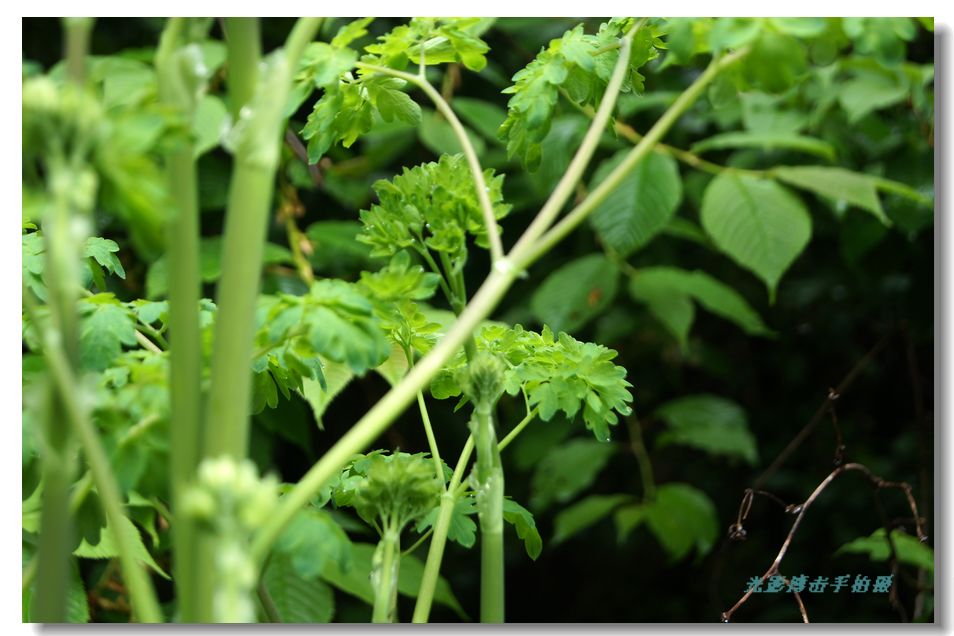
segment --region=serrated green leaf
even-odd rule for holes
[[[553,271],[536,290],[531,298],[531,308],[538,320],[555,331],[576,331],[602,312],[615,298],[619,274],[616,266],[601,254],[592,254],[574,260]]]
[[[554,449],[538,463],[532,478],[530,504],[535,510],[542,511],[554,502],[562,503],[571,499],[577,494],[591,485],[617,449],[613,445],[601,443],[591,439],[572,439]]]
[[[560,38],[552,40],[528,65],[512,77],[514,84],[503,91],[514,96],[508,101],[508,115],[497,135],[507,141],[508,157],[520,157],[523,164],[531,170],[535,170],[541,160],[541,142],[547,135],[562,88],[574,102],[596,107],[603,94],[619,55],[618,50],[612,48],[632,23],[627,20],[614,19],[601,25],[598,33],[594,35],[586,34],[582,24],[568,31]],[[629,68],[621,89],[623,93],[641,90],[643,78],[637,70],[656,55],[656,33],[651,25],[641,25],[634,36]]]
[[[80,300],[80,310],[83,316],[80,328],[80,359],[83,366],[92,370],[101,371],[111,366],[113,362],[121,353],[124,345],[133,346],[137,344],[135,321],[130,312],[116,300],[113,294],[99,294]]]
[[[282,622],[301,624],[330,623],[334,615],[335,607],[333,591],[329,585],[320,579],[303,577],[291,564],[290,559],[285,555],[276,553],[272,555],[262,576],[264,584]]]
[[[324,361],[322,372],[325,380],[324,387],[320,381],[309,378],[303,378],[302,393],[310,406],[319,428],[323,430],[322,418],[332,401],[351,381],[355,376],[347,365],[330,361]]]
[[[124,269],[116,254],[119,250],[118,244],[111,240],[98,237],[89,237],[84,244],[83,257],[92,258],[109,272],[117,276],[124,280],[126,275]]]
[[[711,550],[719,531],[717,517],[714,505],[707,495],[688,484],[670,483],[657,487],[655,500],[645,505],[646,521],[656,537],[666,550],[673,562],[680,560],[694,548],[701,558]]]
[[[749,429],[745,412],[738,404],[722,397],[706,394],[700,394],[682,397],[665,403],[656,410],[656,416],[665,421],[669,427],[657,439],[658,445],[673,443],[701,449],[712,454],[739,457],[753,465],[757,462],[758,456],[756,441]]]
[[[682,195],[682,187],[678,168],[675,160],[667,155],[649,153],[603,201],[595,207],[591,217],[591,223],[605,244],[626,257],[645,245],[667,226],[678,208]],[[628,155],[629,150],[623,150],[600,165],[593,178],[593,187],[602,182]]]
[[[899,529],[891,531],[891,537],[898,560],[903,563],[927,570],[933,577],[935,561],[934,549],[922,543],[916,538]],[[835,556],[848,553],[866,554],[871,560],[881,562],[888,561],[892,556],[892,550],[887,538],[886,530],[882,527],[874,531],[870,536],[858,538],[843,545],[835,552]]]
[[[692,299],[709,311],[736,324],[750,335],[763,336],[775,335],[763,322],[759,315],[738,292],[700,270],[691,272],[673,267],[653,267],[639,269],[630,276],[629,291],[633,298],[647,304],[650,310],[676,338],[685,351],[687,343],[687,336],[695,315]]]
[[[837,167],[817,166],[778,166],[772,170],[773,174],[787,183],[837,201],[842,201],[850,205],[856,206],[872,214],[886,226],[893,225],[885,213],[878,195],[878,178]]]
[[[805,247],[810,239],[812,226],[810,215],[802,202],[784,188],[774,182],[753,177],[725,173],[716,177],[707,187],[703,197],[701,213],[702,225],[717,247],[764,281],[773,301],[779,280]]]
[[[307,508],[298,512],[275,543],[275,553],[286,556],[289,564],[300,577],[311,580],[319,576],[329,563],[333,563],[342,570],[350,568],[352,556],[352,544],[347,535],[327,511],[311,508]]]
[[[75,556],[91,559],[110,559],[119,557],[119,551],[116,545],[115,527],[108,523],[101,529],[99,542],[95,544],[89,543],[86,538],[82,539],[79,545],[73,552]],[[120,517],[119,526],[133,548],[133,554],[138,561],[148,566],[165,579],[171,580],[169,576],[156,562],[143,543],[139,530],[127,517]]]
[[[881,70],[859,70],[855,71],[852,77],[839,83],[837,88],[839,102],[848,115],[849,123],[855,123],[871,112],[889,107],[901,102],[908,96],[908,90],[904,83],[895,75]]]
[[[541,553],[543,545],[542,540],[531,512],[508,497],[503,504],[503,512],[504,520],[513,525],[519,538],[523,540],[525,549],[528,555],[532,560],[536,560]]]
[[[558,513],[554,521],[554,536],[552,540],[555,545],[561,543],[592,526],[606,517],[622,504],[633,499],[632,495],[622,494],[614,494],[612,495],[591,495],[568,507]]]
[[[446,538],[466,548],[472,548],[476,542],[476,533],[477,527],[471,516],[477,514],[477,508],[473,496],[465,496],[457,499],[454,504]],[[440,505],[435,507],[417,523],[415,530],[419,533],[424,533],[435,524],[439,513]]]

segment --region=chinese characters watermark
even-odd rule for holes
[[[853,580],[850,574],[836,576],[831,579],[826,576],[817,576],[809,581],[808,575],[800,574],[786,579],[779,575],[772,576],[763,581],[762,577],[754,576],[749,579],[745,592],[763,593],[776,593],[780,592],[795,593],[822,593],[827,592],[838,593],[845,589],[853,593],[889,593],[893,580],[893,574],[876,576],[873,582],[870,577],[862,574],[855,575]]]

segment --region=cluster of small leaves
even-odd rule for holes
[[[94,282],[97,288],[104,291],[106,287],[103,270],[124,280],[127,275],[117,255],[119,247],[114,241],[98,237],[90,237],[85,240],[82,256],[86,259],[88,267],[81,270],[83,278],[82,285],[87,288]],[[45,245],[40,231],[22,233],[22,259],[23,283],[29,289],[42,301],[47,300],[47,286],[43,277],[45,264]]]
[[[300,296],[285,294],[262,297],[259,302],[258,317],[260,327],[255,340],[259,351],[251,364],[256,374],[256,410],[276,405],[279,391],[288,398],[291,390],[301,391],[303,377],[324,382],[319,356],[335,362],[346,363],[354,373],[361,374],[381,364],[390,354],[391,349],[384,332],[374,314],[374,306],[355,284],[338,280],[326,279],[315,282],[307,294]]]
[[[596,106],[603,95],[619,56],[619,45],[622,37],[633,28],[637,29],[633,36],[628,70],[621,90],[622,94],[642,91],[644,78],[637,70],[657,55],[657,48],[662,46],[657,27],[647,24],[635,25],[632,19],[614,19],[601,25],[597,34],[586,34],[582,24],[568,31],[560,38],[552,40],[531,63],[513,76],[513,85],[503,92],[513,95],[508,102],[508,116],[499,131],[500,138],[507,141],[508,156],[520,158],[525,165],[532,169],[538,167],[541,157],[541,143],[549,131],[561,90],[576,104]]]
[[[477,336],[477,349],[497,356],[505,363],[504,388],[509,395],[525,394],[529,407],[537,408],[540,418],[548,422],[558,412],[563,412],[569,419],[581,412],[586,426],[599,441],[609,441],[610,427],[618,422],[617,413],[625,416],[631,413],[630,403],[633,398],[629,390],[632,385],[626,381],[627,370],[612,363],[618,353],[601,345],[581,342],[562,332],[555,336],[546,325],[540,333],[526,330],[520,325],[512,327],[488,325]],[[463,357],[459,357],[437,375],[431,385],[431,394],[438,399],[461,395],[460,369],[464,364]]]
[[[379,180],[373,186],[380,202],[359,214],[365,230],[357,236],[359,241],[372,246],[372,256],[389,256],[404,248],[411,248],[422,254],[429,250],[441,253],[452,261],[455,275],[467,260],[467,235],[472,236],[477,246],[488,248],[488,239],[475,186],[465,159],[462,155],[444,155],[439,160],[408,169],[391,180]],[[511,208],[502,200],[503,175],[495,176],[492,170],[485,170],[484,175],[495,218],[500,219],[506,216]]]
[[[371,19],[366,17],[342,27],[330,44],[320,43],[312,44],[306,52],[299,77],[302,86],[323,88],[324,93],[309,116],[302,133],[308,144],[308,161],[317,162],[333,144],[340,143],[347,148],[371,129],[377,118],[386,122],[400,121],[413,126],[420,124],[421,108],[402,90],[406,85],[406,81],[363,68],[356,77],[351,73],[359,55],[347,45],[367,33],[365,28]],[[486,64],[485,54],[489,47],[478,37],[485,23],[478,18],[413,18],[408,24],[399,26],[366,47],[367,54],[360,59],[363,63],[403,70],[411,63],[428,65],[459,62],[471,70],[480,71]]]
[[[410,254],[403,250],[395,253],[387,265],[376,273],[362,272],[359,286],[373,301],[381,327],[396,344],[409,356],[412,352],[427,353],[436,341],[441,325],[429,320],[415,301],[426,300],[432,297],[440,280],[440,275],[433,272],[425,272],[422,266],[411,264]]]
[[[332,491],[335,505],[353,507],[361,518],[383,533],[387,530],[400,532],[405,526],[420,519],[436,506],[442,491],[442,484],[434,472],[434,464],[425,453],[411,454],[401,452],[389,453],[374,451],[368,454],[357,457],[340,475]]]

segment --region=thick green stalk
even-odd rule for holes
[[[43,424],[42,472],[44,483],[37,557],[37,590],[33,597],[32,618],[36,622],[55,623],[66,621],[67,587],[72,537],[72,519],[69,510],[69,487],[75,471],[75,438],[64,415],[66,400],[75,399],[76,385],[66,384],[50,392],[50,406]],[[74,214],[86,215],[87,209],[80,209],[74,191],[83,166],[79,158],[67,162],[65,157],[49,157],[49,185],[54,203],[50,212],[43,217],[46,271],[52,326],[65,353],[65,362],[71,370],[79,365],[77,302],[82,239],[74,229]],[[92,21],[88,18],[65,18],[64,23],[68,90],[82,91],[85,78],[85,61]],[[30,302],[29,291],[24,290],[24,303]]]
[[[289,36],[284,52],[270,56],[268,71],[263,74],[244,117],[236,124],[233,146],[235,159],[223,237],[222,274],[217,291],[218,315],[227,318],[217,321],[212,359],[212,382],[206,412],[204,455],[244,458],[247,453],[251,376],[249,362],[252,358],[256,307],[264,246],[284,125],[284,112],[293,74],[305,45],[312,39],[320,23],[318,18],[302,18]],[[237,50],[246,51],[254,45],[233,43]]]
[[[373,557],[371,578],[374,594],[372,622],[377,623],[393,623],[395,618],[401,552],[400,548],[400,534],[398,530],[388,527],[377,546]]]
[[[252,100],[258,84],[259,66],[262,58],[259,19],[251,17],[232,17],[224,19],[228,66],[228,83],[230,112],[234,121],[239,120],[241,108]]]
[[[447,489],[441,498],[440,506],[432,537],[415,607],[412,619],[413,623],[427,623],[437,583],[451,518],[457,500],[460,495],[457,491],[474,448],[474,436],[469,436],[461,452],[453,475]]]
[[[61,399],[66,422],[70,425],[79,440],[88,464],[109,525],[115,528],[120,528],[125,517],[120,491],[112,471],[112,467],[92,422],[84,408],[81,398],[73,391],[78,382],[58,336],[53,330],[44,327],[38,322],[34,304],[24,289],[24,300],[32,319],[41,333],[44,354],[52,377]],[[128,589],[135,617],[141,622],[155,623],[162,622],[162,617],[152,584],[144,568],[136,559],[134,546],[126,532],[115,532],[115,538],[124,580]]]
[[[267,555],[271,545],[294,515],[356,454],[367,448],[414,399],[416,395],[457,351],[471,335],[481,321],[487,318],[515,280],[518,266],[494,268],[442,340],[397,384],[380,400],[308,471],[294,488],[283,497],[276,513],[272,515],[255,540],[252,547],[253,556],[260,562]],[[526,267],[542,255],[532,243],[520,249],[513,249],[506,258],[511,264]],[[580,220],[605,199],[622,179],[616,179],[611,187],[596,189],[584,202],[587,206],[581,216],[575,208],[568,216]],[[660,121],[665,124],[648,144],[650,146],[669,129],[676,119],[689,105],[678,99]],[[723,57],[717,64],[718,71],[744,55],[744,51]],[[698,97],[704,87],[716,74],[707,72],[700,77],[704,86],[693,85],[694,97]],[[549,248],[564,236],[560,235],[556,240],[551,240]],[[678,113],[669,112],[678,106]]]
[[[504,476],[494,428],[492,407],[485,403],[476,405],[474,416],[474,434],[477,453],[476,474],[476,499],[481,535],[481,586],[480,619],[482,623],[504,623],[504,565],[503,522]]]
[[[295,70],[304,48],[313,38],[321,22],[321,18],[303,18],[297,21],[282,51],[270,55],[264,72],[258,73],[258,62],[250,65],[245,55],[261,46],[256,42],[235,42],[240,37],[248,38],[256,36],[247,29],[232,33],[230,51],[242,58],[231,62],[231,69],[250,72],[253,65],[259,78],[250,100],[242,106],[242,114],[232,132],[231,146],[234,160],[223,239],[222,274],[217,290],[218,315],[223,318],[216,322],[211,365],[212,381],[205,411],[203,457],[219,457],[225,455],[241,460],[247,454],[251,384],[250,361],[253,355],[255,314],[266,234],[285,123],[284,113]],[[211,600],[215,581],[211,580],[214,539],[202,532],[199,541],[199,580],[196,601],[201,621],[212,622]],[[231,87],[241,91],[245,81],[233,77]],[[232,96],[235,103],[248,97],[239,93]]]
[[[168,226],[167,247],[170,273],[169,296],[169,327],[171,339],[169,373],[171,414],[170,419],[171,465],[172,509],[178,512],[183,493],[194,477],[200,453],[201,437],[201,411],[202,349],[198,307],[201,291],[199,268],[199,225],[197,171],[193,143],[185,135],[166,156],[166,175],[173,205]],[[161,101],[179,113],[187,127],[194,116],[196,91],[189,89],[195,78],[188,77],[191,69],[184,39],[185,18],[171,18],[163,34],[156,60]],[[195,523],[187,514],[177,514],[177,522],[173,529],[174,554],[173,567],[180,619],[186,622],[197,621],[199,611],[197,605],[198,547]]]

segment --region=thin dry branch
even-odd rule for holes
[[[760,578],[760,584],[765,582],[769,577],[779,575],[779,567],[787,552],[809,508],[814,502],[837,477],[848,471],[858,471],[866,476],[877,491],[886,488],[898,488],[904,492],[914,517],[917,535],[922,542],[926,540],[918,510],[909,485],[905,482],[892,482],[875,475],[864,464],[848,463],[836,468],[826,476],[803,503],[788,507],[786,511],[797,515],[778,553],[770,566]],[[754,491],[749,489],[743,497],[737,525],[743,537],[745,532],[743,524],[750,509]],[[754,593],[755,587],[751,586],[729,610],[722,613],[722,622],[729,622],[734,614]],[[807,623],[807,614],[803,613],[803,618]],[[800,609],[805,609],[799,598]]]

